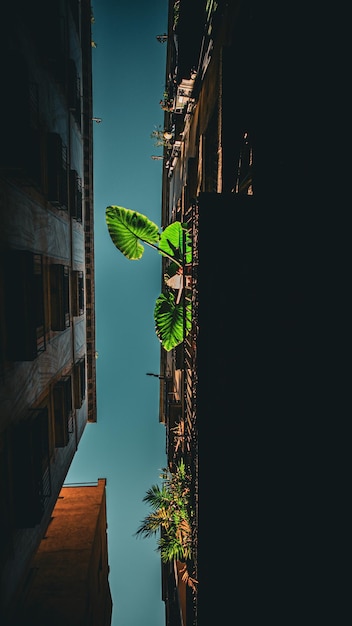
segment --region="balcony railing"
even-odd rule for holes
[[[180,400],[176,406],[172,395],[167,395],[166,425],[168,462],[171,468],[181,456],[184,460],[188,472],[191,477],[190,494],[190,503],[193,514],[191,518],[192,530],[192,561],[189,568],[197,579],[198,517],[198,443],[197,420],[197,351],[198,329],[198,283],[197,279],[198,269],[198,206],[195,202],[189,206],[185,214],[181,216],[181,221],[188,224],[192,242],[192,259],[191,266],[187,268],[192,277],[191,289],[183,287],[182,298],[184,306],[184,341],[175,349],[175,364],[181,375],[179,395]],[[186,333],[186,305],[190,298],[192,306],[192,323],[190,332]],[[190,593],[191,612],[193,616],[193,624],[197,624],[197,594]],[[184,281],[186,275],[186,267],[184,263],[183,271]],[[191,625],[192,621],[188,620]]]

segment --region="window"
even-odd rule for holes
[[[64,86],[67,73],[68,39],[67,15],[61,12],[59,3],[45,3],[40,11],[39,22],[39,31],[36,40],[36,44],[38,45],[43,64],[51,71],[56,80],[60,84]]]
[[[31,81],[28,72],[24,59],[20,55],[13,52],[9,61],[3,68],[2,77],[3,92],[7,96],[0,99],[0,114],[2,122],[0,153],[0,169],[8,179],[15,180],[17,184],[28,187],[40,188],[42,184],[42,147],[41,143],[38,86],[35,82]]]
[[[33,409],[29,414],[27,418],[16,425],[12,432],[12,469],[13,491],[13,511],[15,527],[20,528],[32,527],[39,523],[42,517],[46,500],[51,494],[51,486],[50,467],[48,447],[48,414],[47,409]]]
[[[69,297],[69,268],[61,264],[52,264],[50,267],[50,300],[51,322],[51,329],[54,331],[64,330],[70,326]]]
[[[235,186],[231,191],[238,194],[247,195],[253,195],[253,148],[249,133],[247,131],[243,133],[241,140],[240,155],[239,154],[237,173]]]
[[[219,158],[219,152],[220,148],[219,143],[220,139],[218,129],[219,120],[218,115],[218,110],[216,109],[212,116],[206,131],[206,134],[204,140],[204,183],[204,190],[207,192],[218,192],[222,190],[219,188],[220,182],[220,174],[219,169],[220,165]]]
[[[79,316],[83,315],[84,311],[84,276],[82,271],[72,271],[72,295],[73,299],[72,306],[72,316]]]
[[[70,435],[73,431],[72,397],[72,387],[71,376],[66,376],[59,380],[55,385],[53,389],[54,420],[55,440],[55,447],[59,448],[64,447],[68,444]]]
[[[74,61],[70,58],[69,63],[68,93],[68,102],[69,108],[73,114],[75,119],[80,127],[81,121],[81,82],[79,77],[77,73],[77,69]]]
[[[6,259],[8,270],[4,272],[3,281],[4,279],[5,325],[6,329],[5,342],[7,359],[11,361],[29,361],[35,359],[37,355],[45,350],[44,302],[43,281],[43,265],[42,256],[28,251],[17,251],[11,250],[6,255]]]
[[[67,148],[63,143],[59,134],[55,133],[48,133],[47,155],[48,159],[48,201],[60,209],[67,210],[68,206],[68,185],[67,152]]]
[[[75,170],[71,169],[69,178],[70,186],[70,213],[73,218],[77,221],[82,223],[82,181],[78,174]]]
[[[74,407],[78,409],[82,406],[86,393],[86,365],[85,356],[75,363],[73,370],[74,378]]]
[[[12,527],[12,517],[11,512],[12,508],[11,497],[10,471],[9,467],[10,459],[9,451],[8,431],[0,433],[0,509],[1,513],[0,518],[0,568],[3,559],[7,557],[10,548],[9,539]]]
[[[78,35],[80,32],[80,5],[79,0],[70,0],[69,4],[70,6],[72,15],[77,31]]]

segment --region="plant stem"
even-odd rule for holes
[[[182,268],[182,264],[175,259],[175,257],[174,257],[154,244],[151,243],[142,239],[141,240],[142,242],[146,244],[153,248],[167,257],[172,261],[176,263],[180,268]]]

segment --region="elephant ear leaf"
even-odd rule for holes
[[[186,305],[186,327],[184,336],[184,306],[182,303],[176,304],[175,296],[171,291],[160,295],[156,302],[154,312],[155,327],[156,333],[162,345],[166,351],[170,351],[182,342],[191,329],[191,302]]]
[[[143,241],[154,245],[159,242],[160,236],[158,226],[144,215],[126,208],[118,206],[108,206],[106,209],[106,222],[110,236],[115,246],[130,260],[137,260],[141,258],[144,251],[144,246],[139,241]]]
[[[184,250],[186,254],[185,259],[186,263],[191,261],[192,257],[191,239],[189,233],[182,223],[177,220],[166,227],[160,236],[160,251],[162,255],[164,251],[169,255],[173,256],[176,260],[182,263]]]

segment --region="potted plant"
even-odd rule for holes
[[[191,519],[193,515],[189,500],[189,477],[186,471],[185,462],[181,460],[173,473],[167,468],[163,468],[161,476],[163,482],[161,487],[154,485],[148,490],[143,500],[150,505],[151,511],[144,519],[134,536],[147,538],[153,536],[159,531],[161,535],[158,541],[157,549],[160,553],[163,563],[177,561],[180,565],[179,570],[182,574],[182,580],[196,593],[198,581],[189,573],[188,566],[192,558]]]

